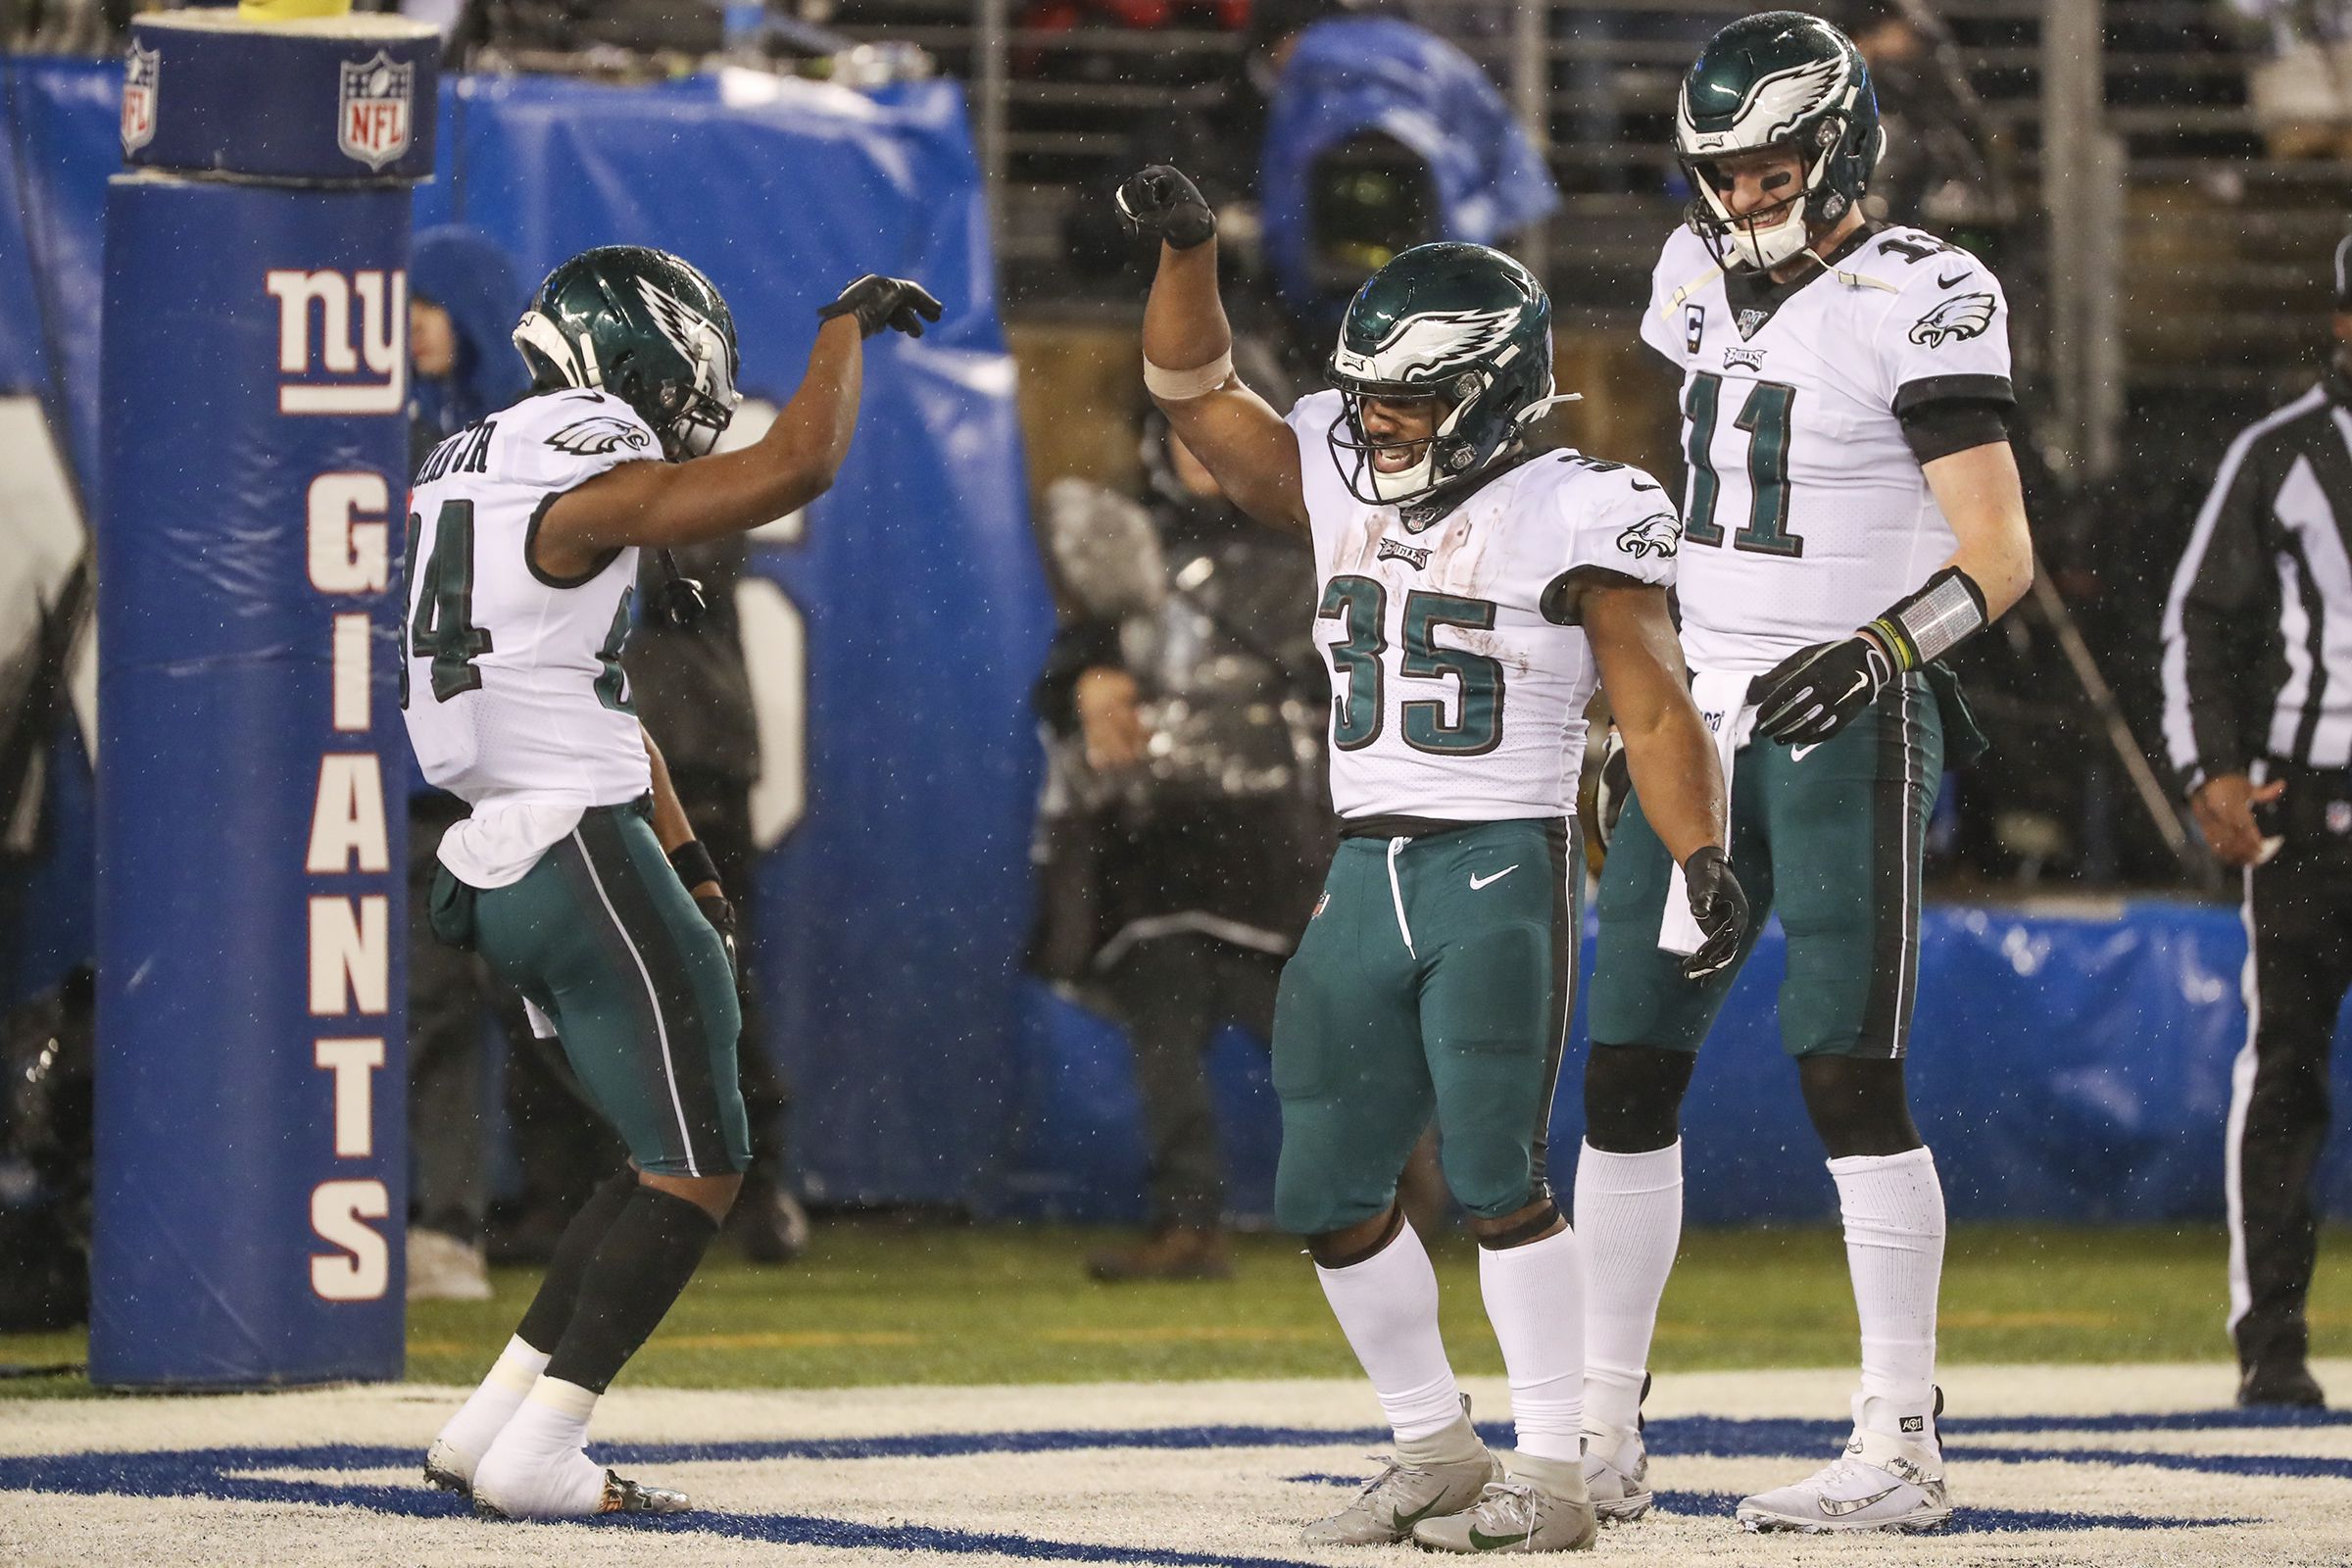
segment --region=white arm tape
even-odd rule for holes
[[[1212,362],[1192,369],[1176,370],[1158,366],[1146,359],[1144,363],[1144,381],[1148,391],[1156,399],[1164,401],[1187,401],[1204,396],[1218,389],[1235,374],[1230,348]]]

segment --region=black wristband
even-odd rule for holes
[[[707,883],[717,883],[719,879],[715,864],[704,844],[699,839],[687,841],[668,852],[667,859],[685,887],[690,890]]]

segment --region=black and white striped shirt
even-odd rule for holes
[[[2212,777],[2247,771],[2259,760],[2300,767],[2338,768],[2352,765],[2352,382],[2333,369],[2318,386],[2243,430],[2229,449],[2178,569],[2163,621],[2165,730],[2171,760],[2190,792]]]

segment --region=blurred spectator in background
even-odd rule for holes
[[[2249,94],[2255,118],[2273,157],[2283,159],[2340,159],[2352,154],[2352,5],[2343,0],[2231,0],[2232,9],[2260,31],[2260,59],[2249,75]]]
[[[622,660],[636,706],[664,757],[679,803],[736,907],[743,1024],[738,1050],[740,1077],[749,1122],[753,1161],[722,1229],[755,1262],[788,1262],[806,1248],[809,1222],[793,1187],[786,1138],[791,1094],[763,1036],[762,1012],[757,1003],[758,880],[750,794],[760,773],[760,750],[736,601],[748,555],[746,536],[643,556],[637,592],[638,621],[626,642]]]
[[[1151,1235],[1140,1248],[1098,1254],[1089,1264],[1097,1279],[1225,1278],[1224,1175],[1204,1064],[1213,1037],[1228,1020],[1269,1039],[1279,973],[1307,918],[1334,831],[1319,765],[1329,688],[1310,638],[1314,568],[1305,543],[1249,521],[1153,413],[1142,438],[1148,482],[1141,504],[1077,479],[1059,479],[1046,493],[1047,553],[1076,613],[1058,631],[1034,698],[1048,736],[1049,779],[1037,839],[1043,887],[1030,965],[1120,1021],[1133,1049],[1149,1147]]]
[[[484,1245],[492,1184],[489,1129],[485,1117],[484,1013],[497,1012],[513,1040],[521,1036],[519,999],[494,983],[482,958],[435,940],[429,928],[430,891],[442,836],[468,811],[464,802],[427,784],[411,754],[408,764],[410,785],[409,1099],[412,1173],[407,1280],[411,1299],[486,1299],[491,1296]],[[529,378],[509,338],[527,299],[504,251],[477,229],[454,224],[422,230],[414,239],[410,268],[411,467],[441,440],[521,398]]]
[[[2309,1368],[2307,1303],[2319,1235],[2313,1193],[2328,1126],[2328,1065],[2338,1012],[2352,981],[2352,660],[2344,630],[2352,624],[2352,586],[2341,565],[2352,545],[2352,478],[2343,426],[2352,405],[2352,237],[2333,256],[2334,351],[2317,385],[2246,428],[2230,448],[2177,571],[2163,625],[2166,740],[2200,829],[2223,863],[2245,869],[2244,916],[2250,947],[2243,985],[2252,1026],[2233,1072],[2225,1146],[2230,1331],[2240,1364],[2239,1403],[2320,1406],[2324,1396]]]
[[[1267,268],[1290,320],[1319,364],[1346,306],[1364,276],[1403,249],[1434,238],[1494,244],[1551,216],[1559,199],[1549,169],[1484,70],[1458,48],[1412,23],[1389,18],[1344,17],[1316,23],[1296,36],[1271,91],[1261,160],[1260,226]]]
[[[1878,221],[1918,224],[1984,252],[1984,237],[2014,221],[2017,212],[2006,160],[1970,80],[1950,31],[1923,0],[1851,0],[1839,8],[1839,23],[1861,52],[1870,71],[1886,138],[1885,152],[1871,176],[1864,209]]]

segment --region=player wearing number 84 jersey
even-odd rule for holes
[[[1902,1074],[1916,983],[1921,843],[1946,758],[1976,741],[1941,657],[2015,602],[2030,583],[2031,546],[2004,416],[2011,402],[2006,309],[1999,283],[1978,259],[1921,230],[1869,223],[1860,205],[1884,138],[1864,62],[1849,40],[1816,17],[1778,11],[1737,21],[1711,40],[1686,76],[1678,105],[1676,149],[1694,189],[1687,226],[1666,241],[1642,318],[1642,337],[1681,371],[1687,475],[1678,591],[1694,697],[1715,732],[1732,798],[1730,852],[1741,883],[1781,909],[1789,951],[1779,1022],[1841,1200],[1861,1326],[1862,1374],[1846,1454],[1811,1479],[1743,1500],[1738,1516],[1746,1529],[1931,1529],[1950,1517],[1935,1425],[1934,1325],[1944,1230],[1940,1184],[1909,1114]],[[1657,1304],[1676,1248],[1681,1216],[1680,1101],[1736,965],[1692,985],[1678,967],[1690,939],[1680,888],[1638,778],[1604,866],[1576,1217],[1598,1258],[1589,1294],[1587,1478],[1603,1516],[1637,1518],[1650,1504],[1638,1414]]]
[[[1163,242],[1143,333],[1147,385],[1178,435],[1251,516],[1311,535],[1321,585],[1312,612],[1334,675],[1331,781],[1343,834],[1321,901],[1283,975],[1273,1033],[1273,1075],[1283,1113],[1276,1220],[1307,1241],[1319,1281],[1397,1437],[1396,1457],[1345,1507],[1307,1529],[1312,1544],[1370,1544],[1408,1540],[1450,1551],[1580,1549],[1596,1528],[1582,1477],[1581,1283],[1576,1239],[1554,1207],[1545,1165],[1549,1112],[1575,987],[1577,867],[1572,811],[1585,704],[1599,679],[1626,719],[1632,768],[1653,792],[1661,836],[1688,870],[1706,940],[1694,969],[1729,960],[1745,909],[1720,850],[1720,773],[1685,682],[1665,603],[1681,532],[1663,489],[1622,466],[1535,449],[1533,420],[1552,403],[1548,302],[1536,278],[1506,255],[1471,244],[1431,244],[1403,252],[1365,283],[1348,309],[1330,368],[1337,390],[1302,399],[1285,419],[1233,375],[1230,336],[1217,295],[1213,215],[1181,172],[1147,168],[1117,193],[1129,220]],[[1433,1115],[1442,1133],[1446,1175],[1481,1246],[1481,1289],[1509,1375],[1518,1445],[1506,1473],[1470,1427],[1439,1334],[1436,1275],[1396,1202],[1396,1175]]]
[[[827,488],[846,455],[861,387],[862,340],[887,326],[917,334],[942,309],[915,283],[867,275],[825,308],[804,380],[764,437],[735,452],[712,452],[736,406],[737,348],[732,316],[709,278],[675,256],[637,247],[605,247],[578,255],[548,275],[514,335],[535,383],[532,396],[441,443],[421,465],[413,497],[401,701],[424,774],[473,808],[442,841],[430,913],[435,936],[480,954],[553,1027],[589,1099],[621,1135],[630,1157],[567,1225],[530,1307],[489,1376],[442,1429],[424,1462],[428,1483],[470,1494],[478,1513],[506,1518],[684,1509],[684,1495],[623,1480],[586,1457],[587,1423],[597,1399],[683,1290],[734,1198],[750,1154],[735,1056],[740,1021],[730,907],[631,706],[621,665],[639,552],[740,533],[808,503]]]

